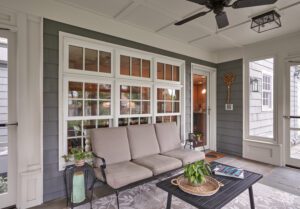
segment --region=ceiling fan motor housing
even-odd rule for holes
[[[204,6],[205,6],[209,9],[208,11],[204,11],[202,10],[199,12],[180,21],[175,23],[175,25],[181,25],[191,21],[195,19],[205,15],[212,11],[215,13],[216,22],[219,29],[223,28],[229,25],[229,23],[227,15],[225,11],[224,10],[225,7],[231,7],[234,9],[244,8],[248,7],[259,6],[267,5],[276,3],[279,0],[236,0],[232,3],[233,0],[186,0]]]
[[[225,7],[229,6],[229,5],[231,1],[232,0],[207,0],[205,4],[204,4],[208,9],[213,10],[213,11],[215,14],[219,14],[223,12],[224,8]]]

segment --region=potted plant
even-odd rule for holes
[[[194,163],[186,165],[184,169],[184,176],[192,186],[198,186],[206,182],[206,176],[210,176],[212,172],[209,164],[203,160],[199,161],[197,161]]]
[[[93,156],[91,152],[86,152],[84,151],[80,148],[72,148],[71,150],[71,154],[62,156],[64,158],[65,162],[70,162],[74,161],[74,164],[77,166],[83,166],[86,161],[87,160],[92,159]]]
[[[195,134],[195,135],[198,141],[201,142],[202,133],[200,132],[198,133]]]

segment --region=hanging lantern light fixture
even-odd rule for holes
[[[274,10],[273,10],[257,16],[256,16],[252,18],[251,29],[259,33],[260,33],[277,28],[281,27],[281,22],[280,18],[281,16]]]

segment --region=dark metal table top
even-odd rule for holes
[[[250,187],[262,178],[263,176],[259,174],[245,170],[244,171],[244,179],[240,179],[221,176],[213,175],[211,176],[216,179],[220,182],[224,184],[217,193],[211,196],[205,197],[201,197],[192,195],[184,192],[178,187],[171,184],[171,180],[177,177],[177,176],[172,177],[157,183],[157,187],[158,187],[167,192],[196,207],[200,209],[220,209],[232,200]],[[211,163],[212,168],[221,163],[215,163]]]

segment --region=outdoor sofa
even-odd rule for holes
[[[117,196],[117,204],[119,209],[119,204],[118,197],[119,191],[130,188],[150,180],[162,174],[182,168],[185,165],[205,158],[204,153],[199,151],[184,149],[181,146],[178,128],[175,123],[161,123],[159,124],[135,125],[135,126],[111,128],[101,128],[91,130],[92,148],[95,159],[95,174],[97,179],[113,188]]]

